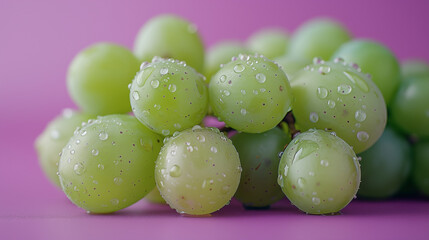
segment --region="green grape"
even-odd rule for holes
[[[256,32],[252,35],[251,35],[247,41],[247,45],[250,50],[256,53],[261,54],[270,59],[284,55],[287,53],[289,42],[289,37],[287,33],[283,29],[277,28],[267,28]]]
[[[160,193],[157,187],[154,188],[154,189],[145,196],[145,200],[146,200],[152,203],[165,204],[166,204],[165,200],[164,200],[160,194]]]
[[[413,169],[413,173],[412,173],[415,186],[416,186],[419,191],[419,192],[428,197],[429,197],[429,144],[428,140],[423,142],[418,142],[414,147],[414,161],[415,165]]]
[[[140,30],[136,38],[134,46],[134,52],[137,57],[143,61],[150,61],[153,57],[158,56],[165,58],[171,58],[178,59],[185,62],[194,68],[199,72],[203,72],[204,62],[204,47],[201,39],[197,31],[197,26],[178,16],[168,14],[164,14],[150,19]]]
[[[378,198],[378,199],[391,197],[398,192],[407,180],[411,170],[411,147],[407,140],[397,133],[390,127],[388,126],[378,141],[370,148],[359,155],[363,158],[361,162],[362,180],[358,194],[359,196],[369,198]]]
[[[357,64],[361,67],[362,71],[370,74],[374,82],[380,90],[383,95],[385,102],[389,105],[400,83],[400,69],[398,61],[392,52],[385,46],[375,41],[359,39],[360,40],[354,40],[344,44],[332,55],[332,60],[339,57],[348,62],[352,62]]]
[[[425,77],[417,78],[410,81],[406,81],[402,83],[395,97],[392,102],[391,113],[392,120],[396,126],[407,134],[413,135],[422,138],[429,138],[429,94],[428,96],[429,88],[429,76]]]
[[[311,62],[311,61],[307,59],[289,55],[285,55],[274,59],[274,61],[278,63],[282,68],[286,75],[289,80],[293,77],[295,73],[302,69],[306,66],[312,63]]]
[[[220,42],[208,49],[205,60],[205,74],[209,82],[212,77],[220,68],[221,64],[225,64],[231,61],[231,58],[240,54],[248,54],[251,52],[239,42],[233,41],[223,41],[225,42]]]
[[[235,195],[236,198],[243,204],[245,208],[265,208],[283,198],[284,195],[280,187],[277,183],[277,174],[279,162],[279,154],[290,141],[290,137],[283,132],[280,128],[276,127],[266,132],[253,134],[251,133],[239,133],[233,136],[231,139],[239,154],[242,170],[240,184]]]
[[[207,112],[208,100],[208,93],[207,88],[204,82],[204,77],[182,61],[170,59],[166,60],[161,58],[155,57],[151,63],[143,62],[141,71],[136,76],[132,83],[130,90],[130,99],[132,108],[135,115],[143,124],[155,132],[166,136],[171,135],[176,131],[180,131],[191,127],[201,122]]]
[[[329,59],[336,50],[344,43],[351,39],[349,32],[338,22],[331,19],[321,18],[317,18],[309,21],[300,26],[292,36],[290,41],[289,50],[289,54],[295,56],[309,59],[310,60],[316,57],[324,59]]]
[[[426,62],[422,60],[414,59],[404,61],[401,65],[401,69],[402,79],[407,80],[428,76],[429,76],[429,64]]]
[[[88,114],[76,112],[70,109],[64,109],[62,114],[58,116],[48,124],[42,133],[37,138],[35,142],[35,146],[38,156],[40,165],[43,171],[50,181],[57,186],[61,187],[57,173],[58,171],[58,166],[62,149],[73,135],[73,133],[77,127],[81,126],[82,122],[85,122],[96,116]]]
[[[309,131],[299,134],[287,147],[280,161],[278,173],[278,182],[283,191],[291,202],[302,211],[311,214],[321,214],[336,213],[345,207],[354,197],[359,187],[360,179],[360,168],[358,159],[349,145],[341,139],[333,134],[320,130],[309,130]]]
[[[74,204],[92,213],[110,213],[124,208],[131,205],[141,199],[155,187],[154,175],[155,161],[162,145],[162,137],[152,132],[141,124],[136,118],[128,115],[108,115],[90,121],[80,129],[77,129],[62,152],[59,165],[59,177],[63,191]]]
[[[353,64],[349,65],[341,59],[336,59],[335,62],[324,62],[323,60],[315,58],[313,64],[298,72],[290,82],[295,100],[293,107],[293,113],[297,123],[304,131],[311,128],[324,129],[336,132],[336,134],[352,146],[355,152],[359,153],[367,149],[375,143],[382,134],[386,123],[386,106],[382,95],[377,87],[367,76],[362,73],[357,65]]]
[[[228,203],[236,191],[239,184],[241,172],[240,162],[238,154],[230,140],[222,134],[216,129],[202,128],[197,126],[177,134],[168,140],[161,150],[156,162],[155,173],[155,181],[162,196],[170,206],[178,212],[183,214],[200,215],[209,214],[218,210]]]
[[[127,49],[121,46],[109,43],[98,43],[87,48],[80,52],[73,60],[69,68],[67,78],[67,85],[70,96],[78,106],[86,112],[98,115],[104,115],[118,113],[128,113],[131,109],[129,102],[127,85],[129,84],[138,70],[140,64],[136,57]]]
[[[292,98],[290,86],[287,77],[277,64],[259,55],[250,56],[240,54],[238,58],[235,58],[218,71],[211,80],[209,86],[209,101],[213,111],[216,115],[229,126],[239,131],[254,133],[264,132],[275,127],[284,117],[291,108]]]

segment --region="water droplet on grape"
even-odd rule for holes
[[[229,96],[230,94],[231,93],[227,90],[224,90],[223,92],[225,96]]]
[[[337,89],[338,93],[345,95],[349,94],[352,90],[352,87],[350,85],[344,84],[340,84],[342,85],[339,85]]]
[[[212,151],[210,152],[217,153],[217,148],[214,146],[212,146],[210,150]]]
[[[320,163],[322,166],[327,167],[329,166],[329,162],[326,160],[321,160]]]
[[[317,91],[317,96],[321,99],[325,99],[328,95],[328,90],[325,88],[318,88]]]
[[[318,205],[319,205],[321,201],[320,202],[320,198],[314,197],[312,199],[313,204]]]
[[[334,63],[343,63],[344,61],[344,59],[342,58],[338,58],[340,57],[334,59]]]
[[[311,176],[315,176],[315,173],[311,171],[307,173],[309,174],[307,175]]]
[[[197,137],[196,137],[199,142],[205,142],[205,137],[202,135],[197,135]]]
[[[241,64],[236,64],[233,68],[234,72],[239,73],[243,72],[245,70],[245,66]]]
[[[324,62],[321,58],[317,57],[314,57],[313,60],[313,64],[323,64]]]
[[[357,139],[362,142],[366,142],[369,138],[369,136],[367,132],[363,131],[359,131],[357,134]]]
[[[278,185],[283,188],[284,186],[283,178],[282,174],[279,174],[277,180]]]
[[[247,114],[247,110],[245,109],[241,109],[241,111],[240,111],[243,116]]]
[[[256,74],[256,80],[260,83],[264,83],[266,81],[266,77],[263,73],[260,73]]]
[[[354,84],[359,87],[362,91],[367,92],[369,91],[369,88],[366,82],[361,77],[356,74],[352,72],[343,72],[346,77]]]
[[[73,149],[71,150],[70,151],[71,156],[72,155],[75,154],[75,150]]]
[[[355,119],[360,122],[363,122],[366,118],[366,113],[362,110],[357,110],[355,113]]]
[[[119,177],[115,177],[113,180],[116,185],[120,185],[123,181],[123,179]]]
[[[171,84],[168,86],[168,90],[171,92],[175,92],[177,88],[175,84]]]
[[[154,104],[154,107],[156,110],[160,110],[161,106],[158,104]]]
[[[247,92],[243,89],[242,88],[241,92],[244,96],[246,93]]]
[[[220,82],[223,83],[225,82],[227,78],[226,75],[221,75],[219,78]]]
[[[168,68],[161,68],[160,70],[160,74],[163,75],[167,74],[168,72]]]
[[[329,66],[321,66],[320,68],[319,66],[318,72],[323,75],[325,75],[329,73],[330,73],[331,69]]]
[[[75,173],[75,174],[79,175],[83,174],[86,170],[85,165],[84,167],[83,163],[79,162],[80,163],[76,163],[73,168],[73,169]]]
[[[99,153],[100,152],[96,149],[92,149],[92,151],[91,152],[93,156],[97,156]]]
[[[108,139],[108,134],[106,132],[102,131],[99,133],[99,139],[103,141]]]
[[[336,102],[332,100],[328,100],[327,105],[328,103],[328,107],[333,108],[335,107],[336,103]]]
[[[287,177],[289,168],[288,165],[285,165],[284,170],[284,176]]]
[[[154,88],[158,88],[159,86],[159,81],[157,80],[152,80],[151,82],[151,86]]]
[[[85,136],[87,133],[87,131],[85,130],[81,132],[81,136]]]
[[[166,129],[165,129],[161,131],[164,136],[168,136],[170,133],[170,131]]]
[[[305,187],[306,181],[304,178],[300,177],[297,179],[297,183],[298,187],[302,188],[301,189]]]
[[[149,65],[149,62],[145,61],[141,63],[143,64],[140,65],[140,70],[142,70],[147,66]]]
[[[119,200],[117,199],[112,199],[110,200],[111,204],[115,206],[119,204]]]
[[[319,118],[318,114],[314,112],[311,112],[309,116],[310,121],[314,123],[318,122]]]
[[[176,123],[173,125],[176,129],[180,129],[181,127],[182,126],[178,123]]]
[[[98,164],[98,169],[103,170],[104,170],[104,165],[102,164]]]

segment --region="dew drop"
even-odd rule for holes
[[[360,122],[363,122],[366,118],[366,113],[362,110],[357,110],[355,113],[355,119]]]
[[[244,96],[246,93],[247,92],[243,89],[242,88],[241,92]],[[429,112],[429,111],[428,110],[428,112]]]
[[[327,167],[329,166],[329,162],[326,160],[321,160],[320,163],[322,166]]]
[[[176,123],[173,125],[176,129],[180,129],[181,127],[182,126],[178,123]]]
[[[289,168],[288,165],[285,165],[284,170],[284,176],[287,177]]]
[[[328,100],[327,105],[328,103],[328,107],[332,109],[333,108],[336,106],[336,102],[332,100]]]
[[[308,174],[310,176],[315,176],[315,173],[311,171],[309,171]]]
[[[154,88],[158,88],[159,86],[159,81],[157,80],[152,80],[151,82],[151,86]]]
[[[103,170],[104,170],[104,165],[102,164],[98,164],[98,169]]]
[[[266,77],[263,73],[260,73],[256,74],[256,80],[260,83],[264,83],[266,81]]]
[[[75,150],[73,148],[71,151],[70,149],[70,154],[73,155],[75,154]]]
[[[330,73],[331,69],[329,66],[321,66],[320,68],[319,66],[318,72],[323,75],[325,75],[329,73]]]
[[[309,116],[310,121],[314,123],[318,122],[319,118],[318,114],[314,112],[311,112]]]
[[[123,179],[119,177],[115,177],[113,180],[116,185],[120,185],[123,181]]]
[[[81,133],[81,136],[85,136],[87,133],[86,129],[85,131],[84,129]]]
[[[156,110],[160,110],[161,106],[158,104],[154,104],[154,107]]]
[[[99,133],[99,139],[103,141],[108,139],[108,134],[106,132],[102,131]]]
[[[284,187],[283,176],[282,174],[279,174],[277,180],[277,182],[280,187]]]
[[[197,135],[197,137],[196,137],[199,142],[205,142],[205,137],[202,135]]]
[[[317,96],[321,99],[325,99],[328,95],[328,90],[325,88],[318,88],[317,91]]]
[[[227,185],[222,187],[222,191],[220,191],[224,194],[227,194],[229,192],[230,188],[231,187]]]
[[[223,92],[225,96],[229,96],[230,94],[231,93],[227,90],[224,90]]]
[[[300,177],[299,177],[297,181],[297,185],[301,188],[304,188],[306,183],[306,180],[304,178]]]
[[[73,168],[73,169],[75,173],[75,174],[79,175],[83,174],[86,170],[84,165],[82,164],[84,163],[78,162],[80,163],[76,163]]]
[[[338,93],[345,95],[349,94],[352,90],[352,87],[350,85],[344,84],[340,84],[342,85],[339,85],[337,89]]]
[[[170,131],[166,129],[165,129],[161,131],[164,136],[168,136],[170,133]]]
[[[171,92],[176,92],[177,87],[176,86],[175,84],[171,84],[168,86],[168,90]]]
[[[314,57],[313,60],[313,64],[323,64],[324,62],[321,58],[317,57]]]
[[[362,142],[366,142],[369,138],[369,136],[367,132],[363,131],[359,131],[357,134],[357,139]]]
[[[142,70],[147,66],[149,65],[149,62],[145,61],[140,65],[140,70]]]
[[[318,205],[319,205],[321,201],[320,202],[320,198],[314,197],[312,199],[313,204]]]
[[[110,200],[111,204],[115,206],[119,204],[119,200],[117,199],[112,199]]]
[[[219,78],[220,82],[223,83],[225,82],[227,78],[226,75],[221,75]]]
[[[236,64],[233,68],[234,72],[239,73],[243,72],[245,70],[245,66],[241,64]]]
[[[180,177],[181,173],[181,170],[179,166],[177,165],[173,165],[170,170],[169,173],[170,176],[173,177]]]
[[[217,148],[214,146],[212,146],[210,150],[212,151],[210,152],[217,153]]]
[[[244,109],[240,109],[242,110],[240,111],[243,116],[247,114],[247,110],[243,108]]]
[[[91,152],[93,156],[97,156],[99,153],[100,152],[96,149],[92,149],[92,151]]]
[[[167,74],[168,72],[168,68],[161,68],[160,70],[160,74],[163,75]]]

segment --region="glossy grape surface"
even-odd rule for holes
[[[196,126],[191,129],[182,132],[168,140],[162,149],[157,159],[155,171],[155,177],[158,188],[162,196],[171,207],[180,213],[194,215],[202,215],[209,214],[218,210],[228,203],[236,191],[239,184],[241,172],[240,162],[238,154],[230,140],[216,129],[203,128]]]
[[[260,208],[267,207],[285,197],[280,187],[277,183],[277,176],[279,161],[279,155],[290,141],[290,137],[283,132],[280,128],[276,127],[266,132],[253,134],[249,133],[239,133],[233,136],[231,139],[239,154],[241,165],[243,170],[241,176],[240,184],[235,195],[235,197],[246,207]]]
[[[253,52],[258,53],[263,55],[269,59],[272,59],[286,54],[289,46],[289,37],[287,33],[283,30],[279,28],[266,28],[258,31],[251,35],[247,41],[247,45],[249,49]]]
[[[402,61],[401,68],[401,72],[403,81],[404,80],[408,80],[422,77],[429,76],[429,63],[423,60],[415,59],[410,59],[403,62]]]
[[[429,141],[424,141],[426,142],[421,142],[417,143],[414,147],[414,159],[415,165],[413,169],[413,179],[416,186],[419,191],[419,192],[428,197],[429,197]]]
[[[354,197],[359,187],[360,179],[360,168],[358,160],[355,154],[349,145],[340,138],[322,130],[311,130],[297,136],[287,147],[280,161],[278,173],[279,177],[278,182],[283,191],[291,202],[302,211],[311,214],[321,214],[336,213],[345,207]]]
[[[85,112],[97,115],[103,115],[121,113],[126,113],[131,111],[129,100],[129,94],[127,86],[132,80],[135,74],[139,69],[140,64],[136,57],[126,48],[115,44],[107,43],[97,43],[79,52],[70,65],[67,76],[67,87],[70,95],[74,102]]]
[[[44,130],[38,137],[35,142],[35,147],[37,152],[40,165],[45,174],[52,183],[59,187],[61,187],[57,173],[60,158],[60,154],[73,134],[76,128],[81,126],[82,122],[86,122],[90,119],[97,116],[78,112],[70,109],[64,109],[62,114],[58,116],[49,123]]]
[[[383,95],[386,103],[389,105],[399,85],[401,76],[400,75],[400,69],[398,61],[392,52],[386,47],[380,43],[370,40],[357,39],[344,44],[334,53],[331,59],[332,60],[339,57],[344,59],[345,61],[358,64],[362,71],[371,75],[371,78],[378,87]]]
[[[203,72],[204,64],[204,47],[196,26],[192,23],[178,16],[169,14],[162,14],[151,19],[142,26],[136,38],[134,46],[134,54],[142,61],[150,61],[153,57],[158,56],[164,58],[172,58],[184,61],[199,72]]]
[[[411,162],[412,160],[411,147],[407,140],[402,136],[394,131],[392,127],[387,127],[379,140],[370,148],[359,155],[362,157],[361,163],[362,179],[358,193],[358,196],[369,198],[375,198],[379,199],[391,197],[399,191],[404,184],[411,172]]]
[[[92,213],[110,213],[124,208],[138,201],[153,189],[155,185],[154,176],[155,161],[162,144],[162,137],[152,132],[141,124],[136,118],[128,115],[108,115],[91,121],[80,129],[78,129],[63,150],[59,166],[59,177],[63,191],[74,204]]]
[[[300,128],[305,131],[311,128],[324,129],[336,132],[336,134],[352,146],[355,152],[359,153],[367,149],[375,143],[383,132],[386,122],[387,115],[386,110],[386,106],[382,95],[376,86],[365,74],[361,73],[355,65],[350,65],[338,58],[335,62],[325,62],[319,59],[314,59],[315,64],[309,66],[297,73],[290,81],[294,98],[293,113]]]
[[[302,58],[290,55],[286,55],[274,59],[275,62],[279,64],[289,80],[294,76],[294,74],[303,69],[308,65],[312,63],[311,61],[305,58]]]
[[[239,131],[254,133],[264,132],[276,126],[291,108],[292,99],[291,89],[287,77],[277,64],[260,55],[239,55],[217,72],[209,83],[209,101],[214,113],[229,126]]]
[[[176,131],[181,131],[200,123],[207,112],[208,100],[208,91],[203,76],[185,63],[177,60],[169,59],[154,58],[151,63],[143,62],[142,69],[136,76],[132,83],[130,90],[130,100],[133,111],[136,117],[146,126],[155,132],[166,136],[171,135]]]

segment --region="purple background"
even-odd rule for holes
[[[355,201],[344,210],[344,215],[332,217],[310,216],[301,213],[284,201],[268,212],[245,212],[235,201],[210,218],[199,219],[182,217],[167,207],[140,203],[115,215],[103,216],[91,216],[69,203],[62,193],[46,180],[39,168],[33,146],[34,139],[44,129],[45,125],[65,107],[75,107],[67,93],[65,77],[69,63],[78,51],[91,44],[101,41],[110,41],[132,47],[135,36],[142,24],[150,18],[161,13],[174,13],[189,19],[197,25],[206,47],[222,39],[235,39],[244,40],[254,31],[267,26],[278,26],[292,32],[304,21],[317,16],[329,16],[339,20],[348,27],[354,36],[370,38],[383,42],[402,60],[413,57],[418,57],[429,61],[428,1],[376,1],[372,0],[352,1],[337,0],[333,1],[230,1],[226,0],[208,1],[142,1],[33,1],[0,0],[0,161],[0,239],[34,239],[95,237],[127,239],[132,238],[177,238],[200,239],[204,237],[213,239],[252,238],[338,238],[393,238],[427,239],[429,231],[429,205],[427,201],[415,200],[383,202],[369,202]]]

